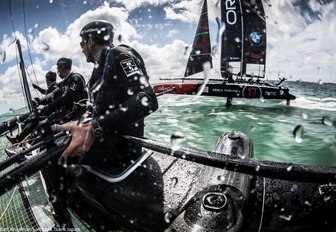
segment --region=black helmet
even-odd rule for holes
[[[57,61],[57,66],[63,68],[67,69],[71,69],[72,64],[72,60],[70,58],[62,57]]]
[[[55,82],[57,77],[55,72],[49,71],[46,73],[46,79],[50,81],[51,82]]]
[[[80,36],[85,39],[92,38],[92,40],[96,43],[103,45],[111,45],[113,41],[114,31],[113,25],[106,21],[101,20],[97,20],[89,23],[85,25],[82,29],[80,33]]]

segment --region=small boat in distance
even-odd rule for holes
[[[229,107],[232,103],[232,98],[248,98],[281,99],[286,100],[289,106],[290,100],[294,100],[295,96],[289,93],[289,89],[281,85],[285,78],[280,79],[278,83],[274,84],[260,80],[265,78],[266,58],[266,19],[263,6],[261,0],[255,1],[246,1],[242,0],[232,1],[221,1],[221,20],[217,19],[220,33],[223,29],[223,33],[218,37],[221,42],[221,51],[220,68],[221,78],[211,79],[190,78],[189,76],[202,72],[206,72],[208,69],[213,67],[212,60],[212,51],[210,39],[209,24],[207,8],[207,0],[205,0],[203,6],[201,15],[198,24],[191,52],[187,64],[186,70],[183,78],[173,79],[160,79],[165,80],[174,81],[179,80],[179,82],[169,82],[154,84],[153,86],[156,93],[170,92],[176,94],[197,94],[201,95],[227,97],[227,104]]]

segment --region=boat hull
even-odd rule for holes
[[[335,185],[323,185],[311,183],[305,183],[257,177],[217,168],[210,167],[159,153],[155,152],[147,159],[131,174],[123,181],[111,184],[103,180],[98,176],[84,170],[77,181],[76,190],[72,198],[70,208],[81,218],[87,221],[90,225],[99,230],[146,231],[225,231],[256,231],[260,228],[264,231],[285,231],[290,228],[290,231],[313,231],[317,228],[321,231],[333,231],[336,227],[336,223],[333,217],[336,207]],[[254,155],[251,141],[244,134],[230,132],[223,135],[216,146],[215,151],[242,157],[250,157]]]
[[[114,230],[131,231],[137,230],[144,231],[162,231],[166,230],[187,231],[192,231],[195,226],[204,230],[223,231],[227,228],[238,230],[242,221],[242,210],[244,199],[247,199],[251,179],[249,175],[237,173],[222,169],[210,167],[170,156],[161,153],[155,152],[124,181],[110,184],[91,172],[83,169],[77,183],[75,194],[73,195],[70,208],[80,217],[90,221],[95,228],[102,228]],[[253,153],[252,144],[249,138],[238,132],[232,132],[223,134],[216,146],[215,151],[229,153],[238,156],[251,157]],[[83,208],[94,210],[96,215],[99,211],[100,216],[93,218],[89,212],[84,213]],[[91,183],[97,183],[94,187]]]
[[[202,89],[201,95],[208,96],[228,97],[237,98],[256,98],[273,99],[277,99],[294,100],[296,96],[294,96],[289,93],[289,89],[281,86],[273,86],[265,84],[258,84],[236,83],[218,82],[206,84],[204,88],[202,88],[202,84],[195,81],[196,82],[178,83],[168,83],[154,84],[154,91],[158,94],[176,87],[176,91],[172,94],[185,94],[190,95],[198,93]]]

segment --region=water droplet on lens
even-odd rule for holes
[[[131,96],[131,95],[135,94],[134,93],[132,89],[128,89],[127,92],[127,94]]]
[[[126,107],[120,107],[120,110],[124,112],[125,112],[129,109]]]
[[[304,129],[305,128],[301,125],[297,125],[299,126],[296,126],[293,132],[293,134],[295,142],[300,143],[303,141]]]
[[[298,185],[294,184],[293,184],[291,188],[292,193],[293,192],[297,190],[298,189]]]
[[[142,97],[141,102],[142,105],[144,106],[148,106],[149,105],[149,101],[148,97]]]
[[[323,116],[322,119],[322,123],[327,126],[332,126],[333,124],[332,120],[327,116]]]
[[[259,98],[260,102],[263,102],[261,103],[265,102],[264,96],[263,98],[262,96]]]
[[[178,178],[177,177],[173,177],[172,179],[171,177],[172,185],[173,188],[176,187],[176,186],[178,182]]]
[[[170,223],[172,218],[173,218],[173,216],[171,212],[166,212],[164,216],[164,219],[167,224],[169,224]]]
[[[50,200],[53,204],[54,203],[57,201],[57,197],[53,194],[51,194],[50,196]]]
[[[6,58],[6,51],[4,51],[0,50],[0,54],[1,60],[0,64],[3,64],[5,62]]]
[[[45,51],[49,50],[49,46],[48,43],[44,42],[42,42],[42,46],[43,44],[42,49]]]
[[[287,221],[290,221],[292,217],[292,215],[287,215],[289,216],[283,215],[281,215],[278,217]]]
[[[258,172],[260,170],[260,166],[258,165],[255,170]]]
[[[180,146],[181,143],[185,141],[185,135],[181,132],[175,132],[175,133],[171,135],[170,141],[172,146],[173,146],[173,150],[177,150]]]
[[[326,202],[330,200],[331,198],[331,196],[326,196],[325,198],[324,196],[324,201],[326,201]]]
[[[304,204],[310,207],[313,205],[308,201],[305,201]]]
[[[221,175],[219,175],[218,178],[219,181],[225,181],[225,176]]]
[[[301,117],[305,120],[309,119],[308,118],[308,114],[303,112],[301,112]]]
[[[109,37],[111,36],[107,35],[105,37],[104,35],[104,40],[107,41],[111,38]]]

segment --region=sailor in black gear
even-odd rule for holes
[[[41,105],[46,105],[40,110],[44,113],[49,114],[53,112],[53,117],[61,119],[65,122],[73,119],[84,113],[86,109],[86,101],[88,97],[87,92],[85,86],[86,86],[85,81],[82,75],[78,73],[71,72],[72,62],[71,58],[61,57],[57,62],[57,70],[58,74],[63,80],[57,84],[57,88],[52,92],[37,102]]]
[[[88,97],[83,76],[78,73],[71,72],[72,61],[70,58],[62,57],[57,61],[57,70],[58,74],[63,80],[57,84],[57,87],[50,93],[40,99],[35,97],[36,104],[44,107],[35,110],[23,123],[24,129],[14,137],[6,136],[12,143],[19,142],[32,132],[36,127],[40,121],[41,117],[48,118],[48,121],[56,123],[61,123],[70,121],[75,119],[82,115],[86,110],[86,102]]]
[[[101,131],[100,139],[90,135],[90,139],[95,141],[91,150],[105,150],[112,154],[105,156],[105,162],[93,157],[90,161],[91,165],[106,166],[111,167],[111,163],[116,164],[116,160],[120,159],[121,164],[126,159],[131,160],[138,156],[141,149],[137,146],[124,141],[121,135],[143,136],[144,132],[144,118],[156,110],[158,107],[156,96],[148,81],[148,77],[143,59],[134,49],[126,45],[113,46],[113,26],[109,23],[105,21],[95,21],[88,24],[81,30],[80,35],[82,38],[81,46],[88,62],[96,63],[88,84],[90,101],[93,103],[92,121],[87,125],[80,125],[81,129],[85,128],[92,133],[95,131]],[[72,143],[65,152],[63,157],[83,151]],[[83,160],[88,161],[92,156],[86,155]],[[122,150],[123,155],[113,155]],[[84,141],[89,143],[91,148],[91,141]],[[62,124],[62,128],[68,127]]]
[[[87,60],[96,64],[88,84],[91,100],[93,104],[93,127],[102,127],[104,136],[97,141],[92,148],[98,150],[111,150],[115,153],[107,157],[105,162],[95,159],[88,161],[91,165],[103,166],[107,166],[111,167],[111,163],[116,164],[118,159],[119,165],[124,164],[125,160],[129,161],[136,159],[141,152],[141,148],[137,146],[132,146],[126,143],[118,136],[124,134],[136,136],[143,136],[144,132],[144,118],[158,108],[156,97],[151,87],[148,82],[148,77],[143,59],[134,49],[126,45],[113,46],[112,42],[113,36],[113,26],[107,22],[101,21],[96,21],[86,25],[81,31],[83,53],[87,55]],[[104,47],[95,54],[89,51],[95,49],[84,49],[87,47],[94,47],[96,43]],[[124,153],[116,158],[115,154],[119,150]],[[83,160],[89,159],[93,156],[86,155]],[[104,36],[100,31],[104,31]]]
[[[63,80],[58,84],[58,88],[50,94],[40,100],[39,103],[47,105],[42,109],[49,114],[53,112],[50,117],[52,117],[59,121],[66,122],[70,120],[76,119],[86,111],[86,101],[88,97],[85,87],[85,81],[81,74],[71,72],[72,60],[63,56],[57,62],[57,70],[58,74]],[[69,213],[66,209],[66,199],[65,197],[68,191],[67,183],[64,177],[64,169],[58,165],[55,161],[42,171],[47,187],[49,194],[52,198],[56,197],[56,201],[54,200],[51,201],[54,209],[54,217],[58,225],[52,230],[59,231],[61,228],[69,230],[73,228],[72,222]]]
[[[124,139],[123,135],[128,135],[140,137],[144,135],[144,118],[158,109],[158,103],[154,92],[148,81],[148,77],[143,59],[134,49],[126,45],[121,45],[115,46],[112,44],[113,38],[113,26],[109,23],[105,21],[95,21],[84,26],[80,33],[82,40],[80,44],[88,62],[94,63],[94,69],[88,84],[90,100],[93,104],[92,111],[92,121],[83,125],[69,124],[59,125],[59,129],[71,131],[72,136],[71,143],[63,153],[59,160],[60,163],[70,156],[80,155],[80,164],[88,165],[98,170],[112,174],[117,174],[123,171],[142,155],[142,147]],[[109,182],[104,184],[94,177],[83,174],[79,179],[79,183],[83,188],[96,195],[106,198],[107,204],[113,191],[114,186],[110,186]],[[154,187],[152,183],[148,186],[141,186],[144,192],[152,192],[161,185]],[[147,181],[152,181],[153,177],[153,172],[150,177],[146,174],[138,178],[147,178]],[[142,200],[147,197],[145,194],[140,194],[137,202]],[[144,207],[151,207],[151,202],[147,202]],[[153,171],[155,165],[153,162]]]
[[[55,72],[49,71],[46,74],[45,78],[46,78],[47,89],[42,88],[39,86],[35,84],[32,84],[33,87],[38,90],[41,94],[46,95],[50,93],[56,89],[57,87],[56,78],[57,80],[57,74]]]

